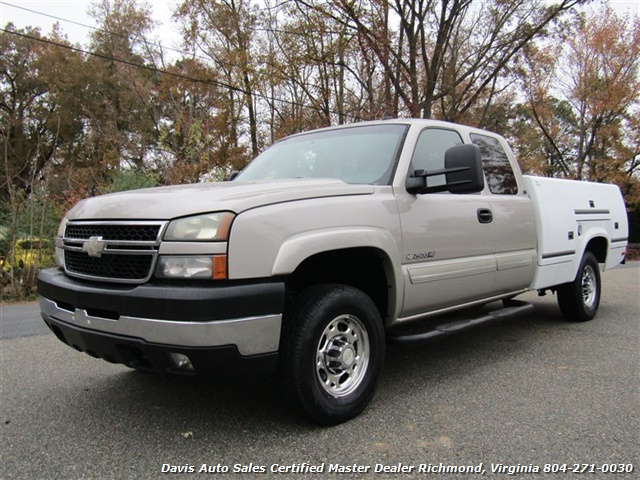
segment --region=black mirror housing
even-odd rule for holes
[[[480,149],[474,144],[464,144],[451,147],[446,151],[444,160],[445,168],[431,171],[419,170],[414,171],[413,175],[407,178],[406,187],[408,192],[414,194],[422,194],[442,192],[447,191],[454,194],[476,193],[484,190],[484,179]],[[427,178],[439,175],[445,175],[446,184],[430,187]]]
[[[448,191],[454,194],[475,193],[482,191],[484,188],[484,179],[481,154],[479,147],[473,144],[464,144],[449,148],[445,153],[445,163],[446,183]]]

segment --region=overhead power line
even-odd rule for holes
[[[129,40],[127,35],[99,28],[79,22],[67,19],[13,4],[0,0],[0,4],[6,5],[18,9],[67,23],[73,24],[79,26],[101,33]],[[145,37],[144,40],[145,45],[157,47],[162,51],[170,51],[191,58],[199,59],[207,62],[213,59],[211,56],[198,55],[195,51],[188,51],[166,46],[160,43],[148,41]],[[264,28],[254,27],[253,31],[271,34],[279,34],[295,36],[306,36],[305,32],[290,30],[285,30],[277,28]],[[266,7],[262,9],[258,9],[258,11],[270,11],[281,7],[295,0],[285,0],[272,7]],[[345,32],[337,31],[327,31],[326,33],[337,35],[341,35]],[[229,66],[233,66],[232,64],[216,58],[215,61]],[[251,73],[257,73],[254,69],[250,69]],[[316,84],[311,86],[319,88]]]
[[[147,65],[137,63],[107,55],[60,43],[50,40],[33,36],[2,28],[2,32],[25,38],[35,41],[66,49],[88,55],[138,68],[195,82],[203,83],[218,87],[226,88],[241,93],[246,94],[249,93],[240,88],[220,82],[216,81],[196,78],[174,72],[172,72]]]
[[[35,37],[2,28],[0,31],[20,36],[74,51],[112,61],[187,80],[211,85],[229,89],[233,91],[247,95],[248,94],[267,101],[277,102],[325,113],[323,109],[309,105],[287,100],[271,97],[254,92],[249,92],[235,86],[216,81],[200,79],[146,65],[135,63],[76,47],[59,43],[46,39]],[[0,4],[8,6],[32,13],[79,26],[98,32],[117,37],[128,39],[126,35],[102,29],[82,23],[31,9],[0,0]],[[182,50],[165,46],[158,43],[150,42],[145,39],[147,45],[158,47],[162,50],[166,50],[181,54],[186,57],[198,59],[209,62],[211,58]],[[257,11],[270,11],[291,2],[293,0],[285,0],[272,7],[266,7]],[[277,33],[294,34],[294,32],[274,31],[267,29],[257,29],[270,33]],[[331,110],[327,112],[334,115],[341,114]],[[361,117],[353,116],[353,120],[360,121]],[[318,89],[318,85],[309,85]]]
[[[126,39],[128,38],[127,36],[119,33],[103,29],[68,19],[38,11],[28,8],[3,1],[0,1],[0,4],[6,5],[18,9],[56,20],[58,21],[75,25],[97,32]],[[160,49],[175,52],[187,56],[191,56],[195,54],[171,47],[168,47],[159,43],[151,42],[146,42],[152,46],[159,47]],[[198,56],[196,54],[196,58],[206,59],[206,57]]]
[[[147,65],[141,64],[99,53],[87,50],[77,47],[56,42],[45,38],[40,38],[0,27],[0,31],[9,34],[50,45],[107,60],[127,65],[135,68],[139,68],[156,73],[170,76],[193,82],[206,84],[220,88],[224,88],[241,94],[248,95],[268,101],[284,103],[292,106],[304,108],[320,112],[324,112],[324,110],[313,106],[291,101],[268,96],[255,92],[248,92],[241,88],[222,82],[212,80],[197,78]],[[339,112],[330,111],[328,113],[336,115]],[[356,117],[351,117],[357,121],[363,119]]]
[[[75,25],[97,32],[126,39],[128,38],[127,35],[103,29],[65,18],[49,14],[0,0],[0,4],[32,13],[66,23]],[[145,40],[147,44],[168,51],[180,54],[186,56],[190,56],[204,60],[210,60],[209,58],[200,55],[173,47],[169,47],[160,43],[147,41]],[[304,35],[304,33],[279,29],[263,28],[255,28],[255,31],[259,31],[267,33],[278,33],[290,35]],[[293,0],[286,0],[272,7],[266,7],[262,9],[257,9],[257,11],[270,11],[281,7]],[[343,32],[329,32],[338,34]]]

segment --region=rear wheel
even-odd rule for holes
[[[384,332],[380,315],[373,301],[362,291],[353,287],[341,285],[318,285],[305,290],[294,301],[287,313],[286,323],[287,327],[283,345],[284,351],[281,373],[289,396],[308,415],[318,423],[329,425],[343,422],[356,416],[367,406],[374,394],[384,360]]]
[[[601,291],[601,283],[599,267],[596,257],[592,252],[586,251],[581,261],[576,278],[573,282],[559,286],[557,290],[558,300],[559,307],[565,318],[574,321],[588,321],[594,318],[597,312],[599,306]]]

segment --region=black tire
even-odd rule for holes
[[[361,290],[346,285],[319,285],[310,287],[295,298],[286,313],[280,372],[288,397],[316,422],[325,425],[333,425],[352,419],[361,413],[373,397],[383,365],[385,349],[384,331],[380,315],[373,301]]]
[[[573,282],[559,286],[557,290],[558,304],[563,315],[568,320],[580,322],[588,321],[594,318],[597,312],[599,306],[601,293],[601,281],[599,267],[596,257],[592,252],[586,251],[579,266],[576,278]]]

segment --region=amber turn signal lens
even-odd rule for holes
[[[217,255],[213,257],[213,278],[216,280],[220,280],[227,279],[228,275],[227,270],[227,255]]]

